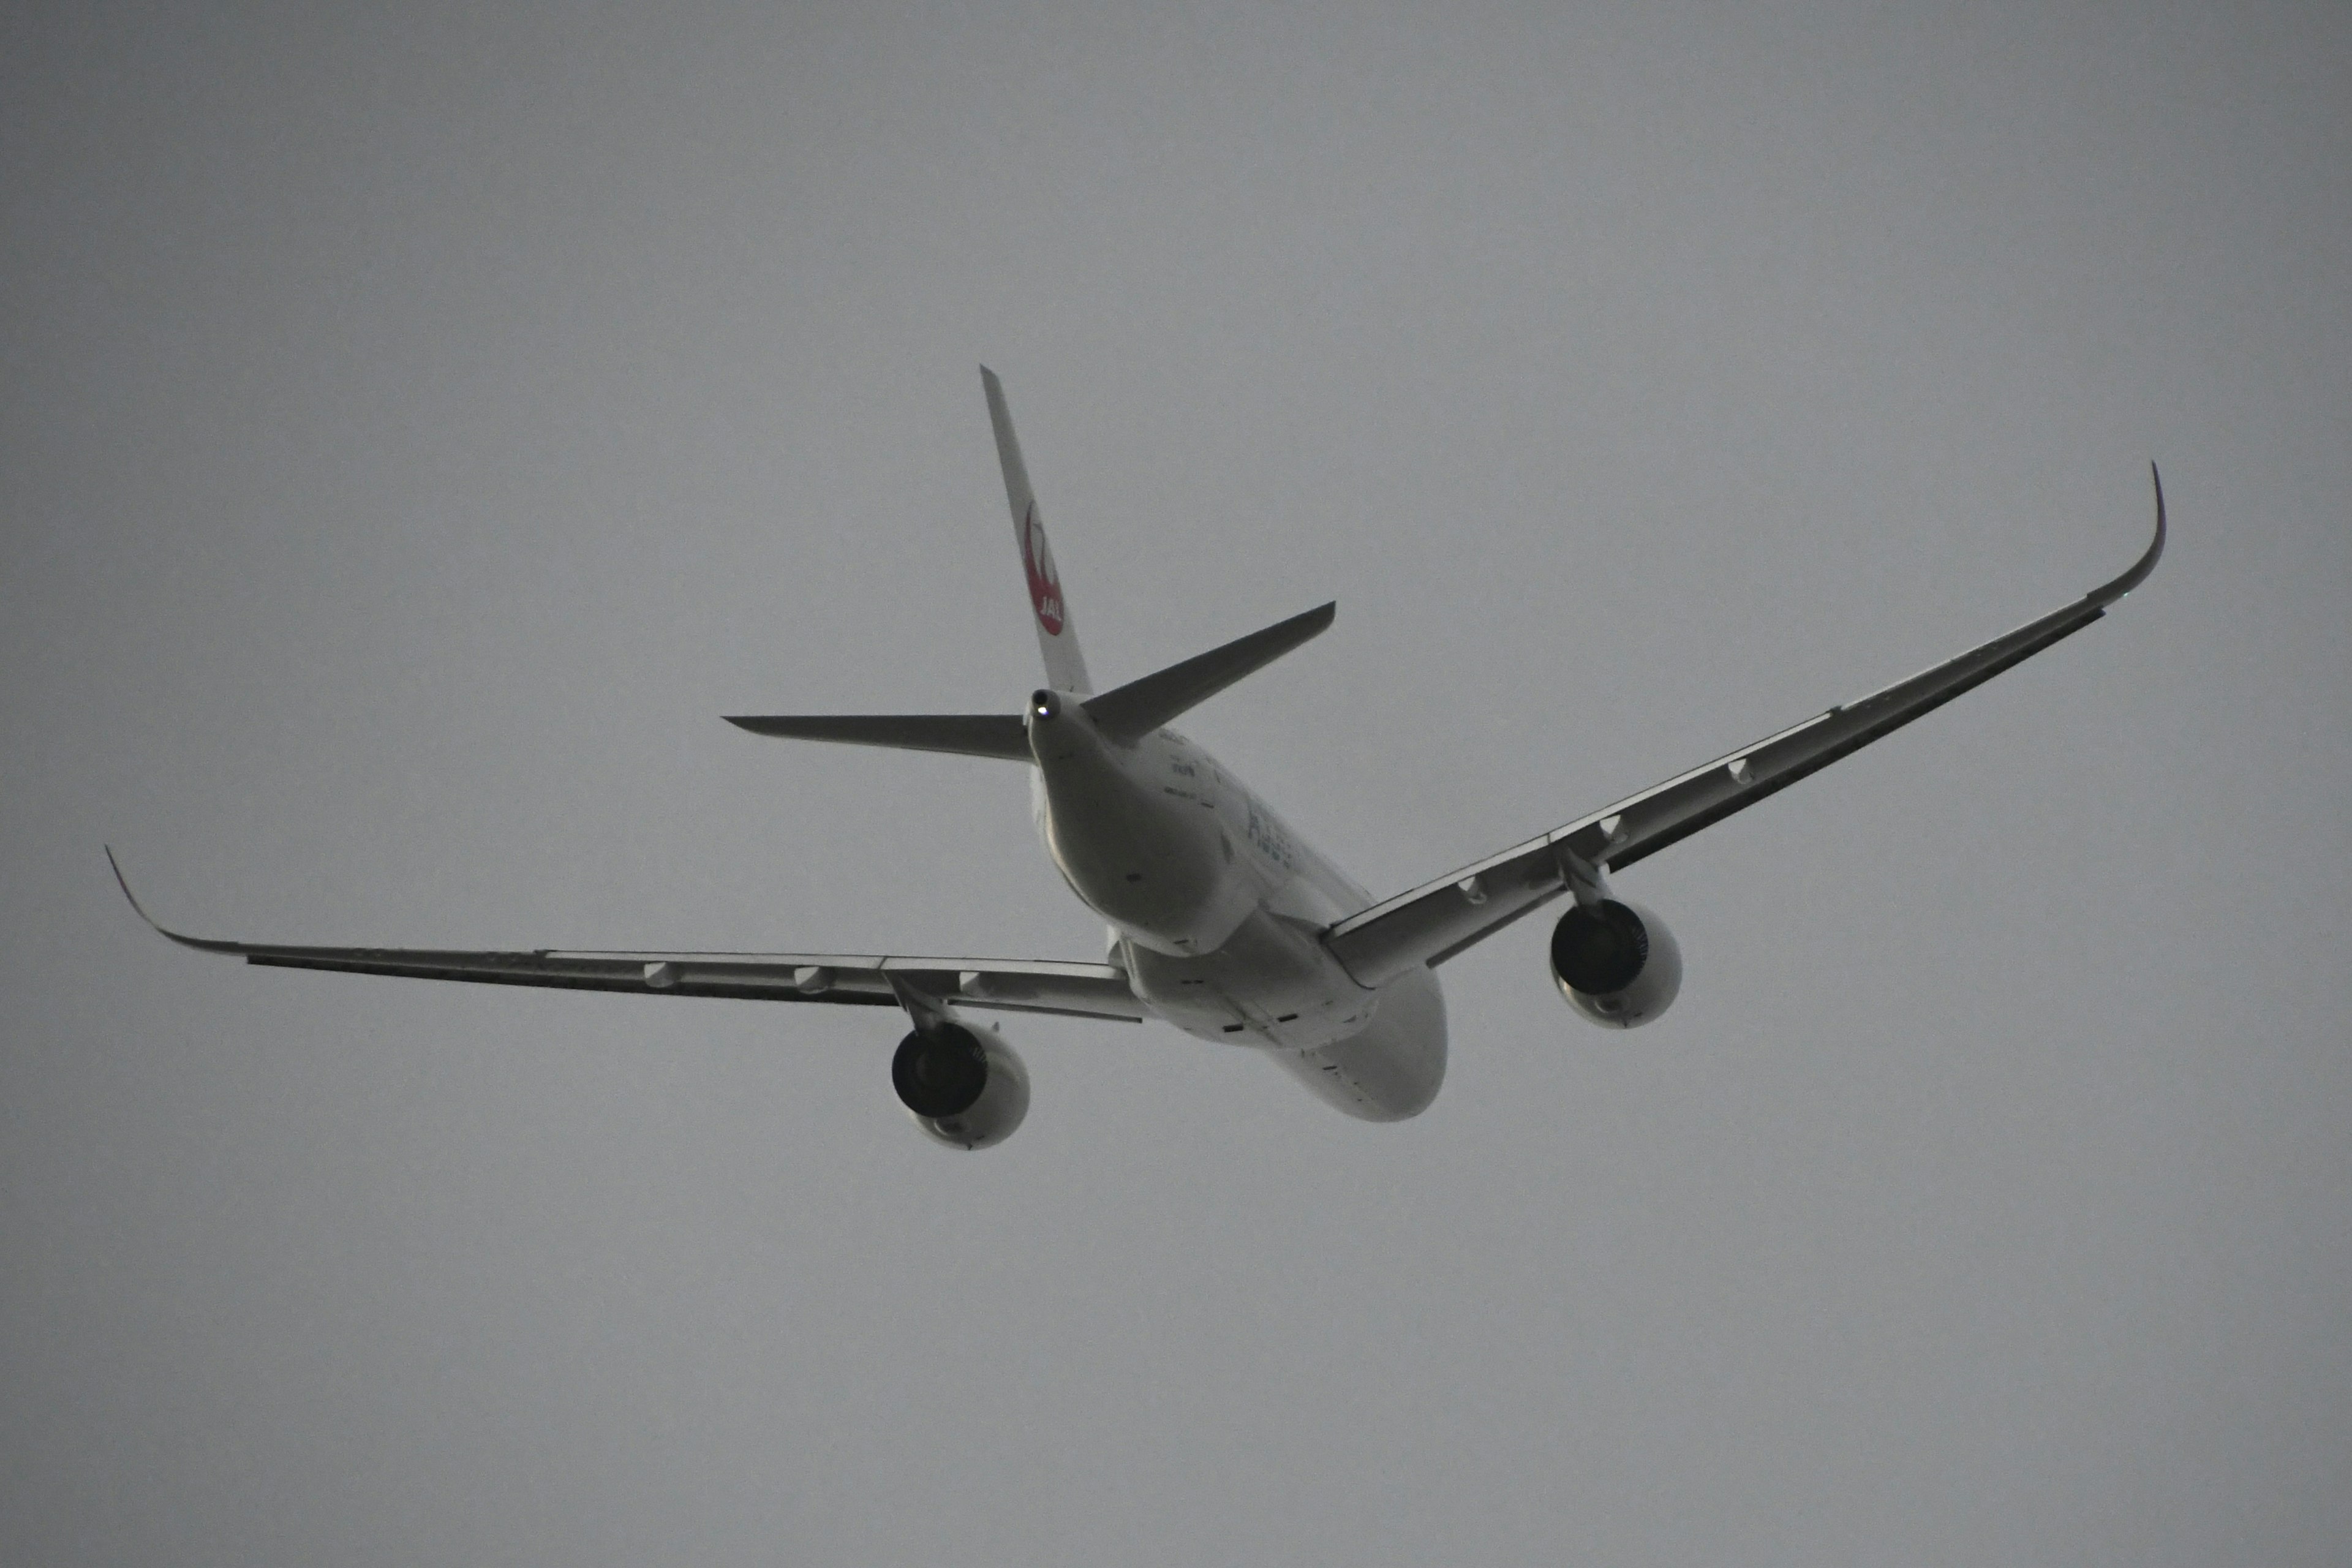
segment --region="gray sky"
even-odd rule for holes
[[[2344,956],[2352,738],[2352,16],[2339,5],[1496,5],[16,7],[0,26],[0,1559],[186,1564],[886,1562],[2337,1564],[2352,1548],[2352,969]],[[1626,875],[1680,935],[1689,975],[1674,1014],[1630,1037],[1586,1027],[1551,992],[1534,921],[1446,967],[1454,1065],[1433,1110],[1395,1128],[1339,1119],[1264,1063],[1157,1028],[1016,1023],[1036,1103],[1006,1148],[962,1159],[917,1137],[888,1094],[886,1016],[258,972],[168,948],[121,905],[99,850],[110,839],[164,919],[225,937],[416,944],[837,948],[1093,957],[1101,939],[1032,839],[1017,768],[758,741],[718,721],[737,710],[1012,710],[1035,664],[974,365],[1003,373],[1097,678],[1116,682],[1333,596],[1336,629],[1196,714],[1187,727],[1380,892],[1432,876],[1997,634],[2121,571],[2145,542],[2147,458],[2164,462],[2177,531],[2160,571],[2108,620],[1886,742]]]

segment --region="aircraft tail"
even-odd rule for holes
[[[984,365],[982,374],[1030,595],[1047,682],[1054,689],[1080,697],[1086,712],[1104,734],[1129,745],[1331,626],[1336,606],[1326,605],[1095,697],[1055,567],[1000,382]],[[1024,719],[1017,715],[789,715],[732,716],[729,721],[762,735],[1027,761],[1031,755]]]
[[[1064,691],[1086,696],[1093,691],[1000,381],[993,372],[982,365],[981,371],[1048,685]]]
[[[1336,605],[1327,604],[1084,701],[1084,710],[1105,735],[1120,744],[1129,744],[1328,628],[1336,615]],[[730,715],[729,721],[755,733],[781,738],[822,741],[1027,761],[1031,755],[1024,719],[1018,715]]]

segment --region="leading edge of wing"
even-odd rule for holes
[[[509,952],[336,947],[249,943],[192,937],[163,926],[136,899],[110,847],[107,857],[128,902],[158,934],[190,949],[236,956],[257,965],[479,983],[646,994],[897,1006],[893,975],[957,1005],[1135,1022],[1147,1016],[1121,970],[1108,964],[1073,962],[884,955],[535,950]]]
[[[1371,985],[1412,964],[1441,963],[1553,898],[1566,889],[1566,857],[1612,869],[1625,868],[1839,760],[2084,627],[2147,579],[2163,552],[2168,534],[2160,475],[2151,463],[2157,516],[2153,539],[2140,558],[2121,575],[2047,616],[1863,699],[1838,706],[1551,831],[1465,866],[1337,922],[1325,934],[1326,943],[1360,982]]]

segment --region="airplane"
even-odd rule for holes
[[[117,881],[139,915],[173,942],[259,965],[596,991],[897,1007],[911,1025],[890,1065],[894,1091],[918,1127],[941,1144],[971,1151],[999,1144],[1021,1124],[1031,1100],[1028,1070],[998,1024],[968,1019],[971,1009],[1129,1022],[1158,1018],[1197,1038],[1255,1049],[1342,1113],[1372,1122],[1409,1120],[1433,1102],[1447,1068],[1446,1013],[1437,967],[1557,898],[1570,900],[1548,943],[1551,977],[1568,1004],[1594,1023],[1627,1029],[1654,1021],[1678,995],[1684,965],[1675,940],[1657,913],[1612,889],[1612,875],[1823,768],[2087,626],[2149,576],[2166,544],[2165,500],[2156,469],[2154,540],[2129,570],[2079,600],[1906,680],[1821,713],[1591,814],[1378,901],[1171,721],[1333,625],[1329,603],[1105,692],[1092,685],[999,378],[983,365],[982,377],[1045,676],[1020,714],[734,716],[730,721],[758,735],[950,753],[1028,764],[1035,829],[1070,890],[1109,925],[1103,963],[876,954],[538,951],[499,952],[260,944],[196,938],[165,929],[141,907],[109,849]]]

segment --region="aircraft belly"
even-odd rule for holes
[[[1443,994],[1434,973],[1419,966],[1391,981],[1381,992],[1378,1009],[1370,1024],[1355,1035],[1318,1048],[1269,1050],[1268,1055],[1318,1098],[1353,1118],[1377,1121],[1406,1121],[1429,1107],[1442,1086],[1447,1063],[1448,1045]]]
[[[1443,1000],[1433,973],[1419,966],[1375,991],[1360,986],[1321,941],[1321,933],[1366,898],[1241,784],[1173,731],[1160,731],[1128,751],[1103,745],[1083,726],[1059,728],[1049,745],[1036,743],[1038,820],[1054,860],[1077,896],[1112,923],[1134,994],[1163,1019],[1196,1037],[1262,1049],[1326,1102],[1360,1120],[1395,1121],[1416,1115],[1432,1101],[1444,1078],[1446,1049]]]
[[[1203,952],[1220,947],[1257,901],[1258,891],[1233,863],[1233,851],[1212,805],[1146,784],[1102,758],[1082,754],[1041,770],[1045,808],[1041,816],[1048,850],[1067,882],[1082,900],[1143,947],[1177,956]]]
[[[1215,951],[1196,956],[1171,956],[1130,942],[1128,960],[1136,994],[1178,1027],[1203,1038],[1236,1044],[1298,1049],[1317,1047],[1358,1033],[1371,1020],[1379,998],[1357,984],[1322,945],[1315,931],[1260,910],[1248,914]]]

